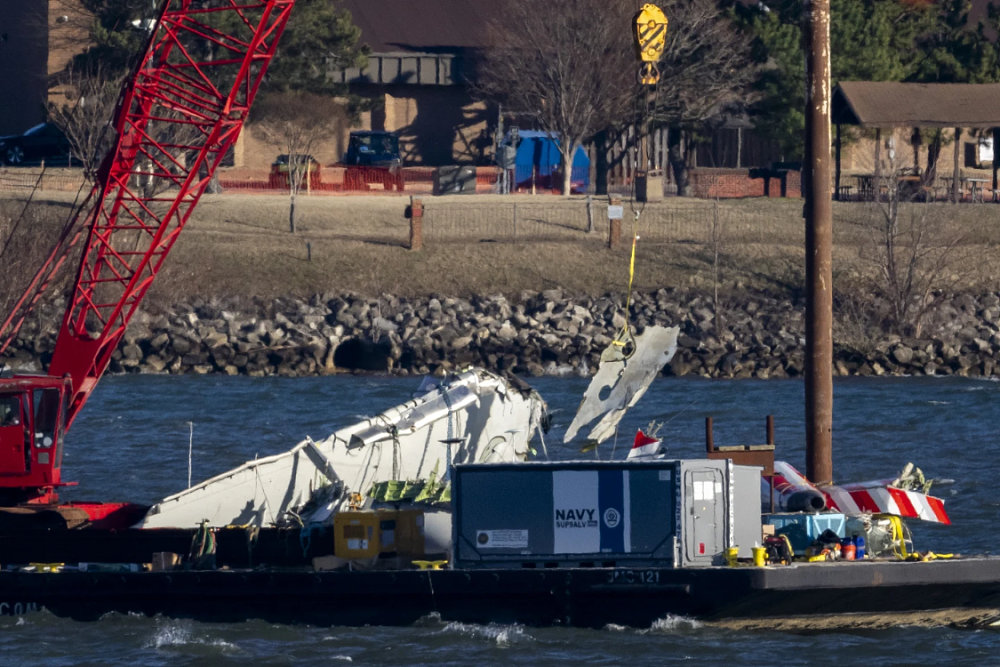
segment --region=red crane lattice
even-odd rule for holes
[[[110,362],[128,324],[217,169],[236,140],[296,0],[165,0],[137,70],[121,94],[113,124],[117,137],[112,151],[105,157],[90,195],[63,231],[56,246],[0,329],[0,354],[10,345],[28,314],[55,277],[73,247],[86,235],[77,276],[58,336],[48,375],[72,377],[73,391],[67,424],[72,422]]]

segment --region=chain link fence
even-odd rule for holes
[[[424,236],[427,242],[494,242],[517,243],[540,242],[606,242],[609,234],[608,200],[593,198],[589,202],[581,199],[547,203],[497,201],[460,203],[453,200],[424,200]],[[643,205],[626,201],[622,205],[622,235],[627,239],[633,230],[647,243],[712,244],[723,238],[730,243],[773,243],[801,245],[804,241],[803,225],[795,223],[795,217],[801,215],[801,203],[797,206],[783,202],[766,206],[749,206],[736,203],[671,198],[665,201]]]
[[[432,169],[406,169],[403,191],[391,191],[396,197],[310,197],[310,190],[304,188],[297,205],[305,228],[346,239],[406,245],[409,224],[405,216],[409,198],[419,197],[424,203],[423,238],[426,243],[607,243],[609,233],[609,201],[616,196],[622,207],[622,240],[627,243],[634,229],[644,244],[728,245],[804,247],[803,199],[763,198],[725,199],[670,198],[643,205],[623,195],[564,198],[545,195],[483,196],[493,176],[484,172],[477,186],[480,194],[471,196],[430,197]],[[941,202],[900,204],[900,220],[908,225],[927,219],[934,223],[923,226],[960,233],[962,244],[1000,244],[1000,207],[990,204],[953,205]],[[280,228],[287,216],[287,194],[268,170],[231,170],[222,176],[222,197],[207,196],[201,206],[232,207],[235,200],[254,202],[254,224],[262,228]],[[0,168],[0,195],[16,199],[30,195],[34,188],[59,201],[72,196],[85,182],[79,169]],[[841,247],[857,247],[874,242],[886,204],[884,202],[845,202],[834,205],[834,242]],[[343,185],[346,173],[335,174],[332,168],[323,173],[329,184]],[[364,183],[368,195],[387,194],[384,183]],[[335,190],[311,189],[311,195],[332,194]],[[250,199],[241,196],[251,192],[261,195]]]

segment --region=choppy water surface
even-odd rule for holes
[[[602,631],[451,624],[432,618],[408,628],[329,628],[271,625],[259,621],[230,625],[112,615],[96,623],[74,623],[43,613],[20,618],[0,618],[0,665],[343,665],[550,665],[607,664],[656,665],[701,660],[716,664],[816,665],[846,660],[865,665],[994,664],[1000,661],[1000,634],[994,630],[964,631],[941,628],[901,628],[884,631],[811,633],[740,632],[707,627],[685,619],[664,619],[650,628],[606,628]],[[66,449],[64,478],[81,483],[63,495],[68,499],[155,501],[186,486],[189,422],[194,424],[194,480],[199,481],[250,459],[286,449],[307,434],[319,438],[355,419],[406,400],[419,382],[413,379],[343,377],[312,379],[116,377],[104,381],[75,425]],[[888,476],[912,459],[931,477],[955,478],[957,484],[939,489],[954,523],[950,528],[914,525],[917,548],[982,554],[1000,546],[997,427],[1000,422],[1000,383],[906,378],[839,380],[835,386],[835,470],[838,481]],[[775,414],[779,457],[803,467],[803,384],[792,381],[712,381],[659,379],[623,424],[616,457],[622,457],[636,428],[657,420],[674,455],[691,458],[704,451],[704,416],[714,416],[716,444],[762,443],[765,414]],[[561,435],[587,385],[584,379],[541,379],[533,382],[556,413],[556,427],[547,439],[553,458],[572,458],[575,452],[561,445]]]

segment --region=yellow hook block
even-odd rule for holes
[[[640,60],[645,63],[653,63],[659,61],[665,48],[668,20],[663,11],[654,4],[645,4],[635,16],[635,30],[634,35],[638,55]]]

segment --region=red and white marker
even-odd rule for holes
[[[633,445],[626,458],[630,459],[655,456],[661,452],[661,440],[645,435],[640,428],[637,432]]]
[[[943,500],[918,492],[905,490],[889,486],[848,489],[843,487],[832,486],[822,490],[826,496],[828,507],[849,515],[870,512],[878,514],[887,514],[950,525],[950,520],[945,511]]]

